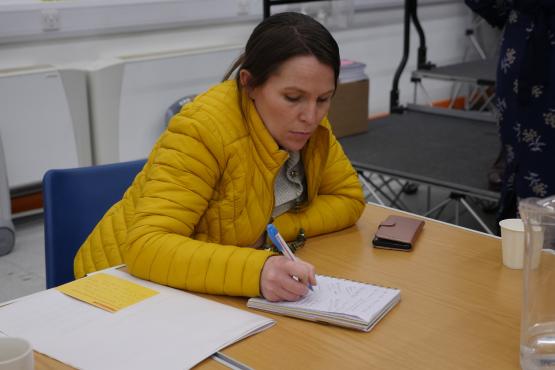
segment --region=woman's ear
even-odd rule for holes
[[[252,89],[251,85],[252,77],[251,73],[247,70],[242,68],[239,72],[239,78],[241,85],[246,91],[249,97],[252,99],[251,95]]]

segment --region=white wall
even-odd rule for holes
[[[232,24],[179,28],[170,30],[142,32],[114,35],[19,43],[9,43],[0,45],[0,69],[29,65],[46,64],[95,68],[109,60],[130,54],[135,55],[214,46],[244,44],[256,22],[246,22]],[[389,93],[393,74],[399,62],[402,49],[402,24],[403,14],[401,9],[394,10],[372,11],[357,15],[355,26],[348,30],[337,30],[333,32],[341,48],[342,57],[358,60],[367,64],[367,73],[371,79],[369,104],[371,113],[387,111],[389,104]],[[468,11],[462,3],[420,6],[419,13],[427,38],[429,59],[439,65],[462,60],[466,43],[464,30],[468,22]],[[410,70],[415,69],[417,40],[416,33],[413,28],[411,57],[403,76],[401,88],[401,102],[412,100],[412,87],[409,80]],[[444,99],[449,95],[449,86],[442,84],[429,88],[433,98]]]
[[[140,59],[142,55],[165,55],[209,48],[222,48],[244,44],[253,28],[259,21],[250,19],[220,24],[191,26],[154,31],[133,32],[99,36],[63,38],[53,38],[48,40],[0,43],[0,70],[15,68],[49,65],[59,68],[96,71],[127,59]],[[369,114],[388,112],[392,77],[399,63],[403,45],[403,10],[392,6],[377,10],[355,13],[354,24],[351,28],[332,31],[340,46],[342,57],[359,61],[367,65],[366,73],[370,76]],[[419,7],[419,15],[427,37],[428,58],[438,66],[461,61],[469,44],[464,35],[464,31],[470,20],[470,13],[462,3],[448,0],[443,3],[439,1],[434,5],[429,2]],[[410,71],[416,68],[417,34],[413,28],[411,55],[400,84],[401,103],[412,101],[413,87],[410,81]],[[216,84],[224,73],[224,67],[220,73],[213,73],[214,65],[200,63],[194,68],[184,68],[183,73],[191,73],[191,79],[198,75],[211,76]],[[445,82],[427,83],[427,89],[433,100],[445,99],[450,95],[451,85]],[[179,87],[173,86],[172,94],[178,95]],[[126,96],[120,96],[121,102],[130,101]],[[55,138],[44,138],[52,141],[51,145],[56,146]],[[192,93],[183,87],[183,95]],[[230,65],[231,60],[217,65]],[[33,156],[33,149],[29,148],[29,155]],[[17,147],[26,143],[13,143]]]

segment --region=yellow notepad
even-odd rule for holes
[[[148,288],[124,279],[115,276],[102,273],[97,273],[65,284],[58,287],[56,289],[67,295],[95,306],[110,312],[114,312],[132,305],[158,294],[158,291]]]

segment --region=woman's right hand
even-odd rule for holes
[[[297,301],[308,293],[308,284],[316,285],[315,270],[314,266],[299,259],[292,261],[283,256],[273,256],[268,258],[262,270],[260,286],[261,293],[266,300],[271,301]],[[298,278],[298,281],[293,278],[294,277]]]

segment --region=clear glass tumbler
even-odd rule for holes
[[[519,209],[525,228],[525,246],[523,280],[523,300],[521,321],[520,354],[521,367],[525,370],[540,369],[555,369],[555,196],[543,199],[529,198],[520,201]]]

